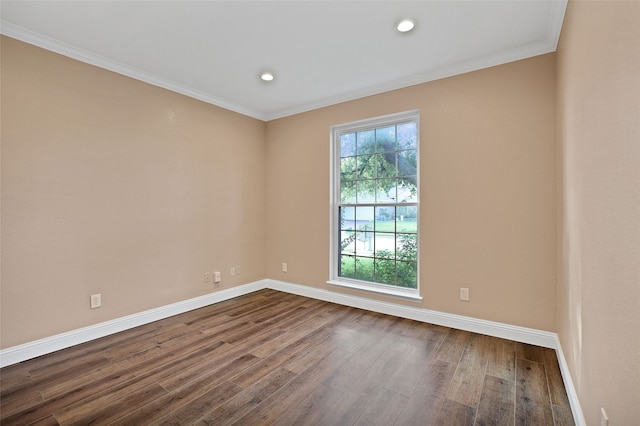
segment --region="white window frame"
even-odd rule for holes
[[[420,166],[420,123],[418,110],[413,110],[400,113],[371,118],[332,126],[330,138],[330,215],[331,219],[330,248],[330,277],[327,283],[332,285],[397,297],[414,301],[421,301],[420,290]],[[415,121],[417,126],[416,163],[416,174],[418,185],[417,197],[416,202],[409,204],[417,207],[417,244],[418,248],[417,271],[417,288],[413,289],[382,284],[338,276],[339,271],[340,241],[340,221],[339,217],[340,195],[340,135],[344,134],[400,124]]]

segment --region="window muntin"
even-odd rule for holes
[[[418,163],[418,112],[411,112],[332,127],[332,224],[331,283],[345,285],[353,284],[369,290],[406,294],[413,298],[418,297]]]

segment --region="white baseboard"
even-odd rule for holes
[[[233,298],[266,288],[386,314],[507,339],[549,348],[557,348],[557,337],[555,333],[441,312],[389,302],[385,302],[307,286],[269,279],[266,279],[228,289],[101,323],[9,348],[0,351],[0,367],[6,366],[122,331],[175,315]]]
[[[566,359],[559,339],[557,339],[555,348],[562,376],[574,419],[576,426],[586,426],[587,424],[583,414],[576,390],[574,386]]]
[[[555,333],[490,321],[400,304],[375,300],[364,297],[350,295],[342,293],[274,280],[266,279],[266,287],[272,289],[344,305],[419,321],[458,329],[507,339],[548,348],[556,348],[557,337]]]
[[[0,351],[0,368],[10,365],[96,339],[152,322],[240,296],[265,288],[265,281],[255,282],[231,288],[149,310],[67,332],[9,348]]]

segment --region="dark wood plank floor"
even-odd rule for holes
[[[554,350],[360,310],[270,290],[265,290],[196,310],[4,368],[0,371],[1,425],[171,424],[176,425],[269,425],[565,425],[574,424]]]

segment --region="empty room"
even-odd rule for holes
[[[637,425],[640,420],[640,1],[117,1],[1,1],[0,22],[0,425],[140,424],[289,425]]]

